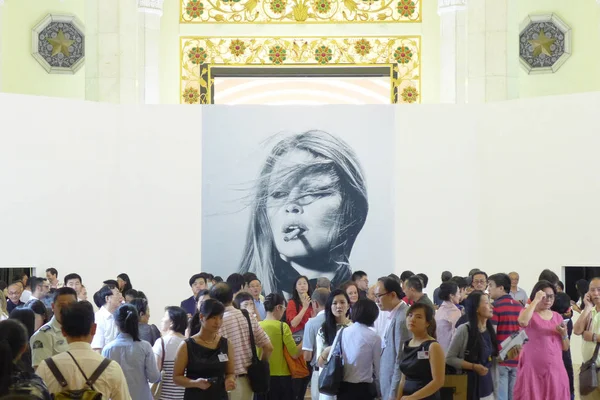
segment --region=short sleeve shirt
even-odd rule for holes
[[[234,347],[235,359],[235,375],[242,375],[247,373],[247,368],[251,365],[252,359],[252,351],[250,341],[250,335],[247,320],[241,311],[236,309],[232,306],[226,306],[223,318],[223,323],[220,329],[219,334],[229,340]],[[270,343],[270,339],[258,323],[254,317],[250,316],[251,323],[256,345],[258,347],[262,347]]]
[[[582,354],[584,363],[592,358],[596,345],[595,343],[587,341],[582,341]],[[600,313],[595,308],[591,311],[590,318],[592,319],[591,326],[589,330],[593,333],[600,334]],[[600,359],[600,354],[599,354],[595,364],[599,365]]]
[[[311,361],[311,365],[316,365],[317,356],[316,351],[316,338],[320,328],[325,320],[325,315],[324,311],[320,311],[315,317],[309,319],[305,326],[303,337],[302,350],[307,351],[313,352],[313,357]]]
[[[95,322],[97,326],[97,329],[92,341],[91,345],[93,349],[103,349],[105,346],[116,338],[118,334],[118,329],[114,320],[113,314],[111,314],[103,305],[95,314]]]
[[[32,351],[32,364],[35,368],[45,359],[68,350],[68,344],[62,333],[62,329],[60,324],[54,316],[49,322],[44,325],[36,332],[32,336],[30,340],[30,344]]]

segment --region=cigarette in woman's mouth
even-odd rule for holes
[[[295,239],[301,234],[304,232],[304,229],[300,228],[296,228],[284,236],[284,241],[287,242],[291,240]]]

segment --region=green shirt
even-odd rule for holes
[[[283,345],[284,343],[290,355],[294,356],[299,352],[292,335],[290,327],[285,323],[273,320],[264,320],[259,322],[260,325],[268,336],[273,347],[273,351],[269,360],[271,376],[289,376],[291,375],[286,361],[283,354]],[[282,341],[281,328],[282,323],[283,325],[283,339]]]

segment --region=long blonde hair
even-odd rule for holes
[[[284,262],[280,257],[275,245],[267,213],[267,200],[271,194],[269,190],[272,180],[285,181],[313,171],[326,171],[335,178],[342,199],[341,210],[335,222],[337,234],[333,236],[329,251],[330,260],[338,264],[338,270],[349,270],[349,257],[356,238],[364,225],[368,212],[368,201],[365,177],[354,151],[342,140],[326,132],[316,130],[312,130],[288,137],[276,143],[266,160],[257,181],[244,253],[239,267],[240,273],[253,272],[259,277],[266,293],[276,292],[286,288],[278,288],[275,273],[279,270],[277,266]],[[305,151],[313,155],[314,159],[304,165],[291,169],[284,174],[275,176],[273,170],[278,160],[293,150]]]
[[[0,293],[0,320],[2,320],[8,318],[7,304],[7,300],[3,293],[4,292]]]

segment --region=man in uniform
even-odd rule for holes
[[[50,321],[44,325],[31,337],[30,341],[32,352],[32,364],[35,370],[41,362],[45,359],[68,350],[68,344],[62,333],[61,318],[60,310],[65,305],[77,302],[77,294],[75,290],[69,287],[63,287],[56,290],[52,304],[52,308],[54,315]]]

